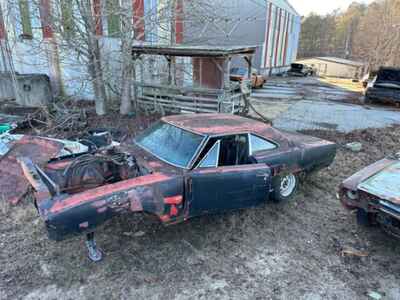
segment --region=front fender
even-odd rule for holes
[[[104,186],[73,195],[69,195],[63,194],[38,202],[39,213],[44,220],[51,239],[60,240],[64,239],[68,234],[77,234],[91,230],[113,217],[122,213],[134,213],[143,212],[157,216],[162,222],[167,223],[172,222],[178,218],[183,212],[183,177],[171,177],[164,174],[156,173]]]

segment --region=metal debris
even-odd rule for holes
[[[368,291],[368,296],[372,299],[376,300],[380,300],[384,297],[379,293],[374,291],[370,291],[369,293]]]
[[[361,143],[357,142],[352,142],[354,143],[349,143],[345,145],[345,148],[354,152],[360,152],[362,149],[363,145]]]
[[[352,256],[361,257],[365,257],[369,256],[369,253],[364,251],[361,251],[351,247],[350,247],[343,249],[341,252],[341,256],[344,257]]]

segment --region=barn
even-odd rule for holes
[[[343,78],[358,79],[362,77],[365,72],[366,68],[366,64],[361,62],[341,58],[333,57],[316,57],[312,58],[309,58],[297,60],[296,63],[306,64],[306,65],[314,67],[317,71],[317,75],[321,76],[334,77]]]

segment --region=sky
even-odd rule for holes
[[[324,15],[332,11],[337,8],[345,9],[355,0],[289,0],[293,7],[297,10],[300,15],[307,15],[311,12],[313,12]],[[374,0],[361,0],[357,2],[371,3]]]

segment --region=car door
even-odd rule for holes
[[[219,144],[217,142],[196,169],[190,172],[188,180],[189,187],[187,196],[190,216],[195,216],[210,213],[217,213],[230,210],[255,206],[266,200],[269,193],[271,181],[271,172],[269,167],[265,164],[256,164],[229,166],[217,167],[219,151]]]

